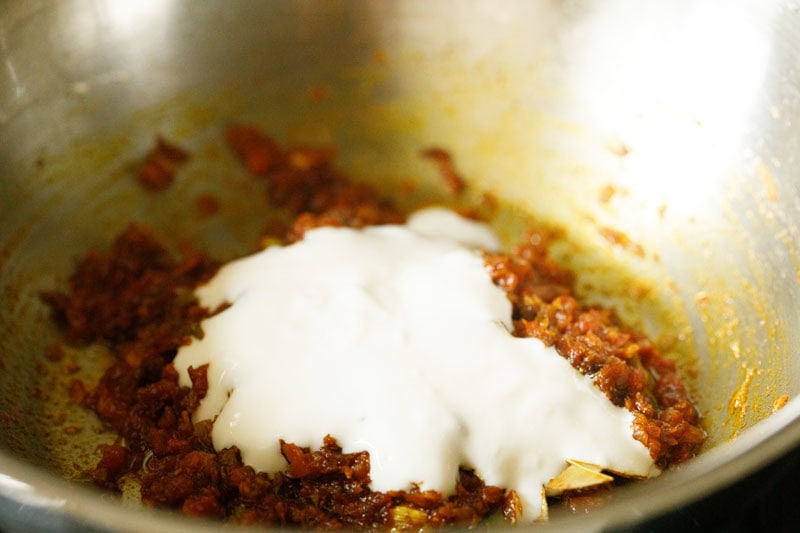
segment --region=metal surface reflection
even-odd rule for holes
[[[0,474],[0,494],[18,501],[23,505],[44,508],[56,508],[63,507],[67,501],[63,498],[50,498],[37,494],[34,487],[27,483],[23,482],[4,474]]]
[[[592,18],[579,25],[571,47],[577,51],[577,61],[570,70],[568,85],[577,92],[578,113],[585,113],[586,123],[601,134],[617,138],[630,149],[621,166],[625,182],[647,181],[647,187],[636,188],[635,193],[650,203],[666,203],[671,211],[686,216],[716,217],[719,204],[708,199],[721,196],[721,186],[740,165],[742,152],[752,142],[753,122],[759,119],[772,45],[772,35],[766,30],[778,12],[776,2],[765,2],[757,13],[736,4],[722,11],[712,4],[681,3],[681,8],[658,8],[652,5],[632,18],[627,4],[617,4],[594,10]]]
[[[97,0],[95,4],[99,17],[105,20],[111,32],[136,32],[146,28],[156,26],[168,18],[173,8],[173,2],[160,0],[140,0],[133,2],[122,0]]]

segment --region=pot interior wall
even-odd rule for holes
[[[75,260],[92,247],[103,247],[131,221],[145,222],[176,249],[188,240],[224,259],[240,255],[254,246],[267,208],[265,196],[227,152],[221,136],[230,121],[256,122],[283,142],[335,145],[341,168],[360,179],[378,181],[389,193],[414,180],[419,198],[442,198],[435,171],[418,157],[419,149],[433,145],[449,149],[475,192],[489,191],[511,208],[494,222],[509,243],[519,238],[527,216],[566,228],[567,244],[559,248],[560,258],[580,271],[578,288],[589,301],[605,302],[652,335],[691,377],[708,428],[710,449],[769,416],[775,405],[789,398],[784,410],[797,415],[800,361],[791,348],[798,345],[798,208],[799,73],[784,68],[800,45],[782,8],[767,2],[744,10],[680,2],[664,5],[503,2],[437,3],[312,2],[228,3],[106,2],[13,3],[0,8],[0,50],[6,67],[0,76],[0,209],[0,449],[70,477],[91,458],[96,443],[112,439],[91,416],[67,402],[71,379],[90,379],[102,369],[102,348],[68,347],[66,360],[53,364],[44,355],[57,336],[37,293],[62,286]],[[140,189],[132,176],[158,133],[190,150],[191,160],[170,191],[155,196]],[[218,217],[198,220],[192,199],[208,191],[218,195],[223,207]],[[622,247],[608,241],[609,228],[625,233],[632,242]]]

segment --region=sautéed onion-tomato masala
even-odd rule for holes
[[[253,126],[237,125],[228,129],[226,141],[251,175],[265,180],[270,200],[291,222],[268,224],[261,250],[223,265],[202,253],[171,254],[148,228],[131,224],[106,251],[93,251],[77,264],[65,290],[41,295],[63,328],[66,343],[105,343],[116,357],[99,382],[76,387],[74,397],[120,436],[116,444],[101,446],[99,461],[85,475],[110,491],[135,481],[145,503],[179,509],[189,515],[226,519],[236,523],[382,529],[475,524],[490,517],[521,524],[546,519],[548,507],[559,503],[582,509],[604,499],[615,483],[652,476],[693,456],[704,439],[697,412],[675,367],[647,337],[621,324],[612,310],[582,305],[572,293],[572,274],[547,255],[553,233],[534,228],[512,252],[505,252],[490,229],[478,219],[437,206],[405,212],[370,186],[349,180],[334,168],[332,150],[282,147]],[[161,137],[137,178],[153,192],[167,188],[190,154]],[[460,194],[463,183],[446,152],[437,148],[422,153],[434,158],[452,194]]]

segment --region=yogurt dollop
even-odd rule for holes
[[[212,309],[228,301],[231,307],[203,322],[204,336],[181,348],[175,360],[182,385],[190,385],[187,369],[208,363],[209,390],[194,419],[215,419],[211,438],[217,450],[234,445],[240,449],[243,461],[260,471],[275,472],[287,466],[279,450],[279,439],[317,449],[327,433],[336,438],[345,452],[369,451],[373,491],[409,489],[412,483],[447,494],[453,491],[460,464],[473,469],[486,483],[516,490],[523,505],[523,516],[532,519],[540,514],[542,486],[563,470],[568,458],[641,477],[658,473],[646,447],[632,437],[633,414],[615,405],[553,349],[537,339],[512,337],[511,306],[503,290],[492,284],[479,249],[497,249],[500,243],[488,227],[443,209],[426,209],[413,214],[405,225],[385,225],[358,229],[324,227],[308,231],[302,241],[283,247],[275,246],[224,266],[197,294],[202,304]]]

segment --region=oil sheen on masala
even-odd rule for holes
[[[658,474],[647,448],[632,437],[632,413],[614,405],[584,376],[539,339],[512,337],[511,305],[502,289],[495,287],[485,269],[481,251],[498,249],[499,243],[488,227],[440,208],[415,212],[405,225],[386,225],[357,229],[325,227],[308,231],[302,241],[286,246],[276,246],[228,264],[197,293],[202,304],[212,309],[228,301],[231,307],[203,322],[204,337],[180,349],[175,362],[184,385],[190,385],[187,369],[208,363],[209,391],[195,415],[196,420],[215,419],[212,436],[216,449],[237,445],[245,462],[260,471],[275,472],[287,466],[279,450],[279,439],[315,449],[329,433],[346,452],[369,451],[372,490],[406,490],[413,484],[448,495],[454,488],[459,465],[474,469],[486,483],[518,491],[525,519],[535,519],[541,510],[542,486],[564,469],[567,458],[592,463],[609,470],[642,477]]]

